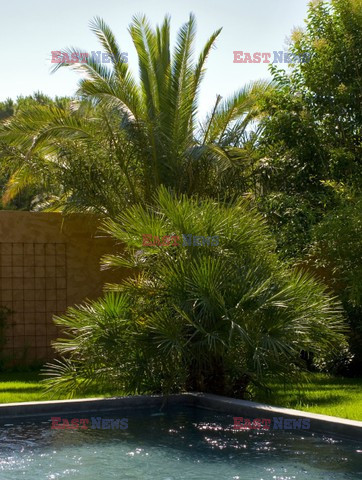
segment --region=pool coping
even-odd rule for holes
[[[356,439],[362,441],[362,421],[358,421],[298,410],[274,406],[266,404],[216,395],[212,394],[191,394],[188,395],[197,395],[198,399],[197,406],[231,414],[235,416],[239,415],[250,419],[257,418],[271,418],[275,416],[286,418],[295,418],[310,419],[310,429],[304,431],[332,434],[344,437]]]
[[[57,416],[67,414],[77,414],[89,412],[97,413],[104,412],[114,412],[122,408],[162,407],[166,405],[190,406],[209,409],[234,416],[242,416],[246,418],[271,418],[276,415],[285,418],[295,418],[310,419],[310,430],[304,431],[327,433],[350,438],[362,440],[362,422],[286,408],[211,394],[186,392],[167,396],[157,395],[144,395],[104,398],[90,398],[69,400],[0,404],[0,425],[5,421],[30,419],[52,415]]]

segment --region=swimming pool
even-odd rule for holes
[[[50,417],[18,423],[7,423],[0,427],[0,480],[78,479],[83,480],[109,479],[132,480],[215,480],[360,480],[362,476],[362,445],[355,441],[335,438],[306,431],[264,430],[234,430],[232,415],[186,406],[175,407],[169,406],[161,415],[158,408],[128,409],[102,415],[107,418],[128,418],[128,429],[51,430]],[[92,413],[84,413],[77,416],[91,418]],[[62,414],[71,419],[77,415]]]

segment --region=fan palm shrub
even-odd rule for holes
[[[250,125],[258,116],[258,98],[269,88],[267,83],[260,81],[246,85],[225,100],[218,95],[211,111],[200,124],[198,116],[198,99],[207,59],[221,30],[216,31],[210,36],[196,61],[193,56],[197,24],[193,15],[179,30],[173,51],[170,39],[170,18],[166,17],[159,27],[153,28],[144,15],[134,17],[129,29],[138,58],[139,74],[138,80],[122,58],[121,50],[112,31],[102,19],[96,18],[91,23],[91,28],[98,38],[104,51],[112,58],[111,65],[99,63],[90,55],[84,63],[58,63],[53,68],[70,68],[78,70],[82,75],[76,95],[77,100],[61,107],[57,106],[38,105],[19,112],[0,128],[0,139],[13,149],[11,155],[3,154],[3,161],[13,173],[3,198],[8,201],[27,185],[43,182],[49,187],[57,206],[66,205],[88,208],[112,215],[119,207],[145,200],[150,203],[157,188],[162,184],[179,193],[211,193],[221,177],[224,183],[237,171],[250,171],[250,152],[255,141],[250,140]],[[63,51],[71,58],[83,50],[68,48]],[[94,195],[86,195],[85,191],[94,191]]]
[[[50,388],[67,390],[71,394],[88,385],[113,385],[126,392],[168,392],[183,389],[198,390],[243,396],[250,383],[262,384],[271,376],[292,376],[303,370],[304,364],[300,354],[302,350],[314,352],[315,357],[335,351],[344,343],[343,328],[339,304],[327,294],[325,287],[306,273],[291,269],[279,260],[275,252],[275,246],[262,218],[242,199],[229,204],[218,203],[211,199],[201,200],[197,197],[175,196],[162,187],[151,206],[135,205],[119,214],[116,219],[106,221],[104,228],[125,247],[122,253],[104,257],[104,268],[128,267],[131,275],[120,284],[106,285],[109,291],[103,299],[70,309],[67,314],[56,319],[56,323],[64,328],[66,335],[54,343],[58,353],[67,359],[47,368],[51,375]],[[218,236],[218,242],[201,245],[163,245],[143,246],[143,237],[147,233],[161,238],[169,235]]]

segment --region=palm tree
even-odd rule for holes
[[[115,219],[106,221],[104,228],[126,247],[122,254],[104,257],[104,266],[129,268],[133,275],[118,285],[107,285],[110,292],[102,299],[70,310],[55,321],[65,329],[66,336],[55,343],[56,351],[67,359],[48,368],[51,389],[66,391],[71,395],[92,384],[98,387],[112,385],[125,392],[165,392],[183,389],[208,391],[243,396],[250,383],[261,384],[271,377],[284,376],[288,380],[305,366],[300,354],[302,350],[313,351],[317,360],[336,351],[345,343],[339,304],[328,295],[324,286],[305,273],[291,270],[279,260],[263,220],[244,200],[231,204],[220,204],[211,199],[190,198],[185,195],[175,197],[162,187],[150,207],[136,205],[126,210]],[[143,246],[143,234],[152,234],[160,238],[170,235],[218,236],[218,245],[207,242],[202,247],[197,244],[160,246]]]
[[[3,142],[0,151],[2,173],[13,172],[6,186],[2,199],[5,204],[11,201],[25,189],[30,188],[38,194],[34,201],[36,208],[53,208],[64,207],[68,210],[90,210],[97,213],[113,215],[128,202],[132,191],[129,187],[126,165],[130,160],[130,149],[128,143],[120,140],[123,132],[118,132],[117,140],[114,135],[120,121],[114,114],[85,100],[78,103],[69,99],[61,104],[31,105],[21,106],[10,122],[3,123],[0,138]],[[37,143],[41,129],[42,142]]]
[[[179,29],[173,53],[170,44],[170,18],[166,16],[161,26],[153,29],[144,15],[134,17],[129,29],[139,59],[139,77],[138,82],[122,58],[121,50],[112,32],[102,19],[96,17],[91,23],[91,28],[112,60],[110,69],[89,56],[84,63],[57,63],[53,70],[66,67],[78,70],[83,74],[77,93],[79,103],[73,103],[66,108],[36,108],[20,114],[2,127],[1,137],[12,146],[18,148],[27,161],[22,161],[20,169],[15,169],[5,195],[8,199],[17,192],[26,181],[39,176],[39,169],[47,172],[49,157],[54,167],[54,159],[61,171],[67,168],[79,185],[62,185],[65,194],[59,199],[64,203],[72,203],[72,199],[83,197],[76,190],[84,187],[71,159],[75,155],[78,161],[88,155],[90,144],[93,151],[92,169],[102,177],[104,164],[98,165],[98,152],[106,149],[117,178],[122,177],[122,187],[130,204],[142,200],[152,201],[154,191],[162,184],[179,193],[210,193],[208,187],[221,172],[226,172],[246,160],[247,152],[243,147],[248,126],[258,116],[257,99],[269,86],[264,82],[255,82],[245,86],[225,101],[219,96],[206,120],[198,125],[198,97],[207,59],[221,30],[215,31],[207,41],[196,62],[193,58],[196,27],[195,17],[191,14],[188,22]],[[80,49],[69,48],[64,50],[70,57]],[[100,205],[100,209],[109,213],[107,205]],[[94,208],[85,198],[85,206]],[[34,173],[24,176],[24,169]],[[64,167],[64,157],[68,158]]]

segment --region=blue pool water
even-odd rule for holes
[[[101,480],[115,479],[126,480],[299,480],[362,480],[362,444],[303,431],[234,431],[232,416],[194,408],[182,408],[181,410],[169,409],[162,415],[155,415],[157,410],[118,411],[115,415],[103,414],[104,418],[128,418],[128,430],[52,430],[48,418],[42,421],[0,425],[0,480],[56,480],[60,479]],[[95,414],[84,414],[77,417],[89,418]],[[63,417],[71,418],[77,415],[63,415]]]

